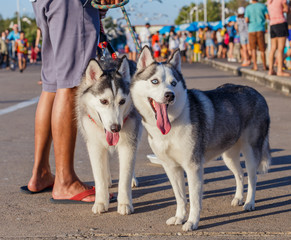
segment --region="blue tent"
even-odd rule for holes
[[[173,26],[166,26],[162,27],[159,31],[160,35],[161,34],[169,33],[172,27]]]
[[[195,23],[194,21],[193,23],[183,24],[177,26],[175,30],[176,32],[179,31],[192,31],[190,32],[194,31],[197,31],[198,29],[196,24]]]
[[[217,31],[220,27],[221,30],[223,28],[222,21],[217,21],[215,22],[208,22],[208,24],[211,30]]]

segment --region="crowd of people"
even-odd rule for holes
[[[256,0],[252,0],[250,5],[245,8],[241,7],[238,8],[236,21],[228,21],[226,25],[214,31],[211,27],[205,26],[201,26],[197,32],[181,31],[175,31],[175,27],[172,27],[169,33],[165,34],[160,34],[158,30],[154,35],[150,31],[150,25],[148,22],[137,36],[142,47],[146,45],[151,48],[154,56],[157,61],[164,61],[175,49],[179,48],[181,52],[182,61],[191,63],[194,61],[198,61],[202,58],[220,58],[227,59],[228,62],[240,62],[242,67],[246,67],[252,65],[252,69],[258,71],[257,58],[257,49],[259,50],[264,70],[268,70],[269,75],[289,76],[291,75],[283,70],[289,68],[283,63],[291,54],[291,1],[287,4],[287,0],[268,0],[267,5],[260,3]],[[136,60],[136,49],[129,33],[127,33],[127,41],[126,52],[131,60]],[[270,20],[270,29],[269,33],[271,38],[269,55],[268,60],[268,65],[266,59],[267,38],[265,33],[267,32],[266,25],[266,20]],[[274,65],[277,66],[277,72],[274,71]],[[287,49],[286,54],[282,53]],[[285,18],[284,14],[288,15]],[[289,41],[286,41],[287,36]]]
[[[1,33],[0,46],[0,69],[5,68],[14,70],[18,66],[20,74],[25,70],[27,65],[27,60],[31,63],[36,63],[37,59],[37,55],[39,52],[38,46],[35,46],[35,42],[29,43],[25,35],[25,31],[19,31],[17,24],[14,24],[12,30],[7,29]]]

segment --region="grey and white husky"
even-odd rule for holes
[[[148,48],[143,48],[142,52],[137,64],[137,70],[132,80],[131,93],[134,104],[142,117],[142,122],[148,133],[148,141],[154,153],[162,163],[173,188],[177,204],[176,215],[167,220],[168,225],[184,224],[182,230],[187,231],[197,229],[202,205],[203,163],[222,155],[224,161],[227,166],[234,174],[236,182],[236,193],[230,205],[235,206],[243,204],[243,173],[240,163],[240,152],[245,157],[246,167],[248,175],[248,188],[247,197],[243,208],[248,211],[255,209],[256,172],[266,172],[271,158],[268,139],[270,119],[266,101],[257,91],[250,87],[227,84],[210,91],[201,91],[194,89],[187,89],[181,71],[181,62],[179,50],[174,53],[170,60],[164,63],[155,62]],[[186,223],[186,202],[184,170],[188,179],[190,207],[190,213]]]
[[[114,146],[118,151],[120,166],[120,171],[118,193],[118,212],[123,215],[133,213],[131,185],[137,186],[137,181],[134,175],[134,170],[135,160],[138,142],[141,134],[141,119],[133,105],[130,93],[130,81],[137,65],[133,62],[129,62],[125,56],[120,61],[100,62],[93,59],[89,62],[77,92],[76,101],[76,109],[79,128],[85,140],[87,146],[94,177],[96,194],[95,203],[92,209],[93,213],[100,213],[108,211],[109,201],[109,193],[108,188],[112,184],[108,158],[108,154]]]

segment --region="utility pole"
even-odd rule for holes
[[[204,0],[204,22],[207,22],[207,0]]]
[[[21,27],[20,14],[20,9],[19,0],[17,0],[17,15],[18,27],[19,31],[21,31]]]
[[[222,19],[222,26],[226,25],[225,24],[225,0],[222,0],[222,4],[221,2],[222,6],[222,17],[221,15]]]
[[[198,0],[196,0],[196,17],[195,21],[198,22]]]

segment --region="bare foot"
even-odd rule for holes
[[[54,175],[50,172],[44,172],[41,174],[33,174],[30,180],[29,181],[28,185],[28,189],[33,192],[38,192],[43,190],[46,189],[46,188],[54,185],[54,179],[55,179]]]
[[[52,194],[53,199],[69,199],[82,192],[91,188],[91,187],[86,185],[83,183],[78,179],[76,180],[70,184],[61,184],[61,182],[57,180],[55,182]],[[87,202],[94,202],[95,200],[95,195],[91,195],[82,199],[82,201]]]
[[[268,75],[276,75],[275,71],[273,70],[269,70]]]
[[[284,71],[280,72],[277,72],[277,76],[280,76],[287,77],[291,76],[291,74],[287,72],[282,72]]]

